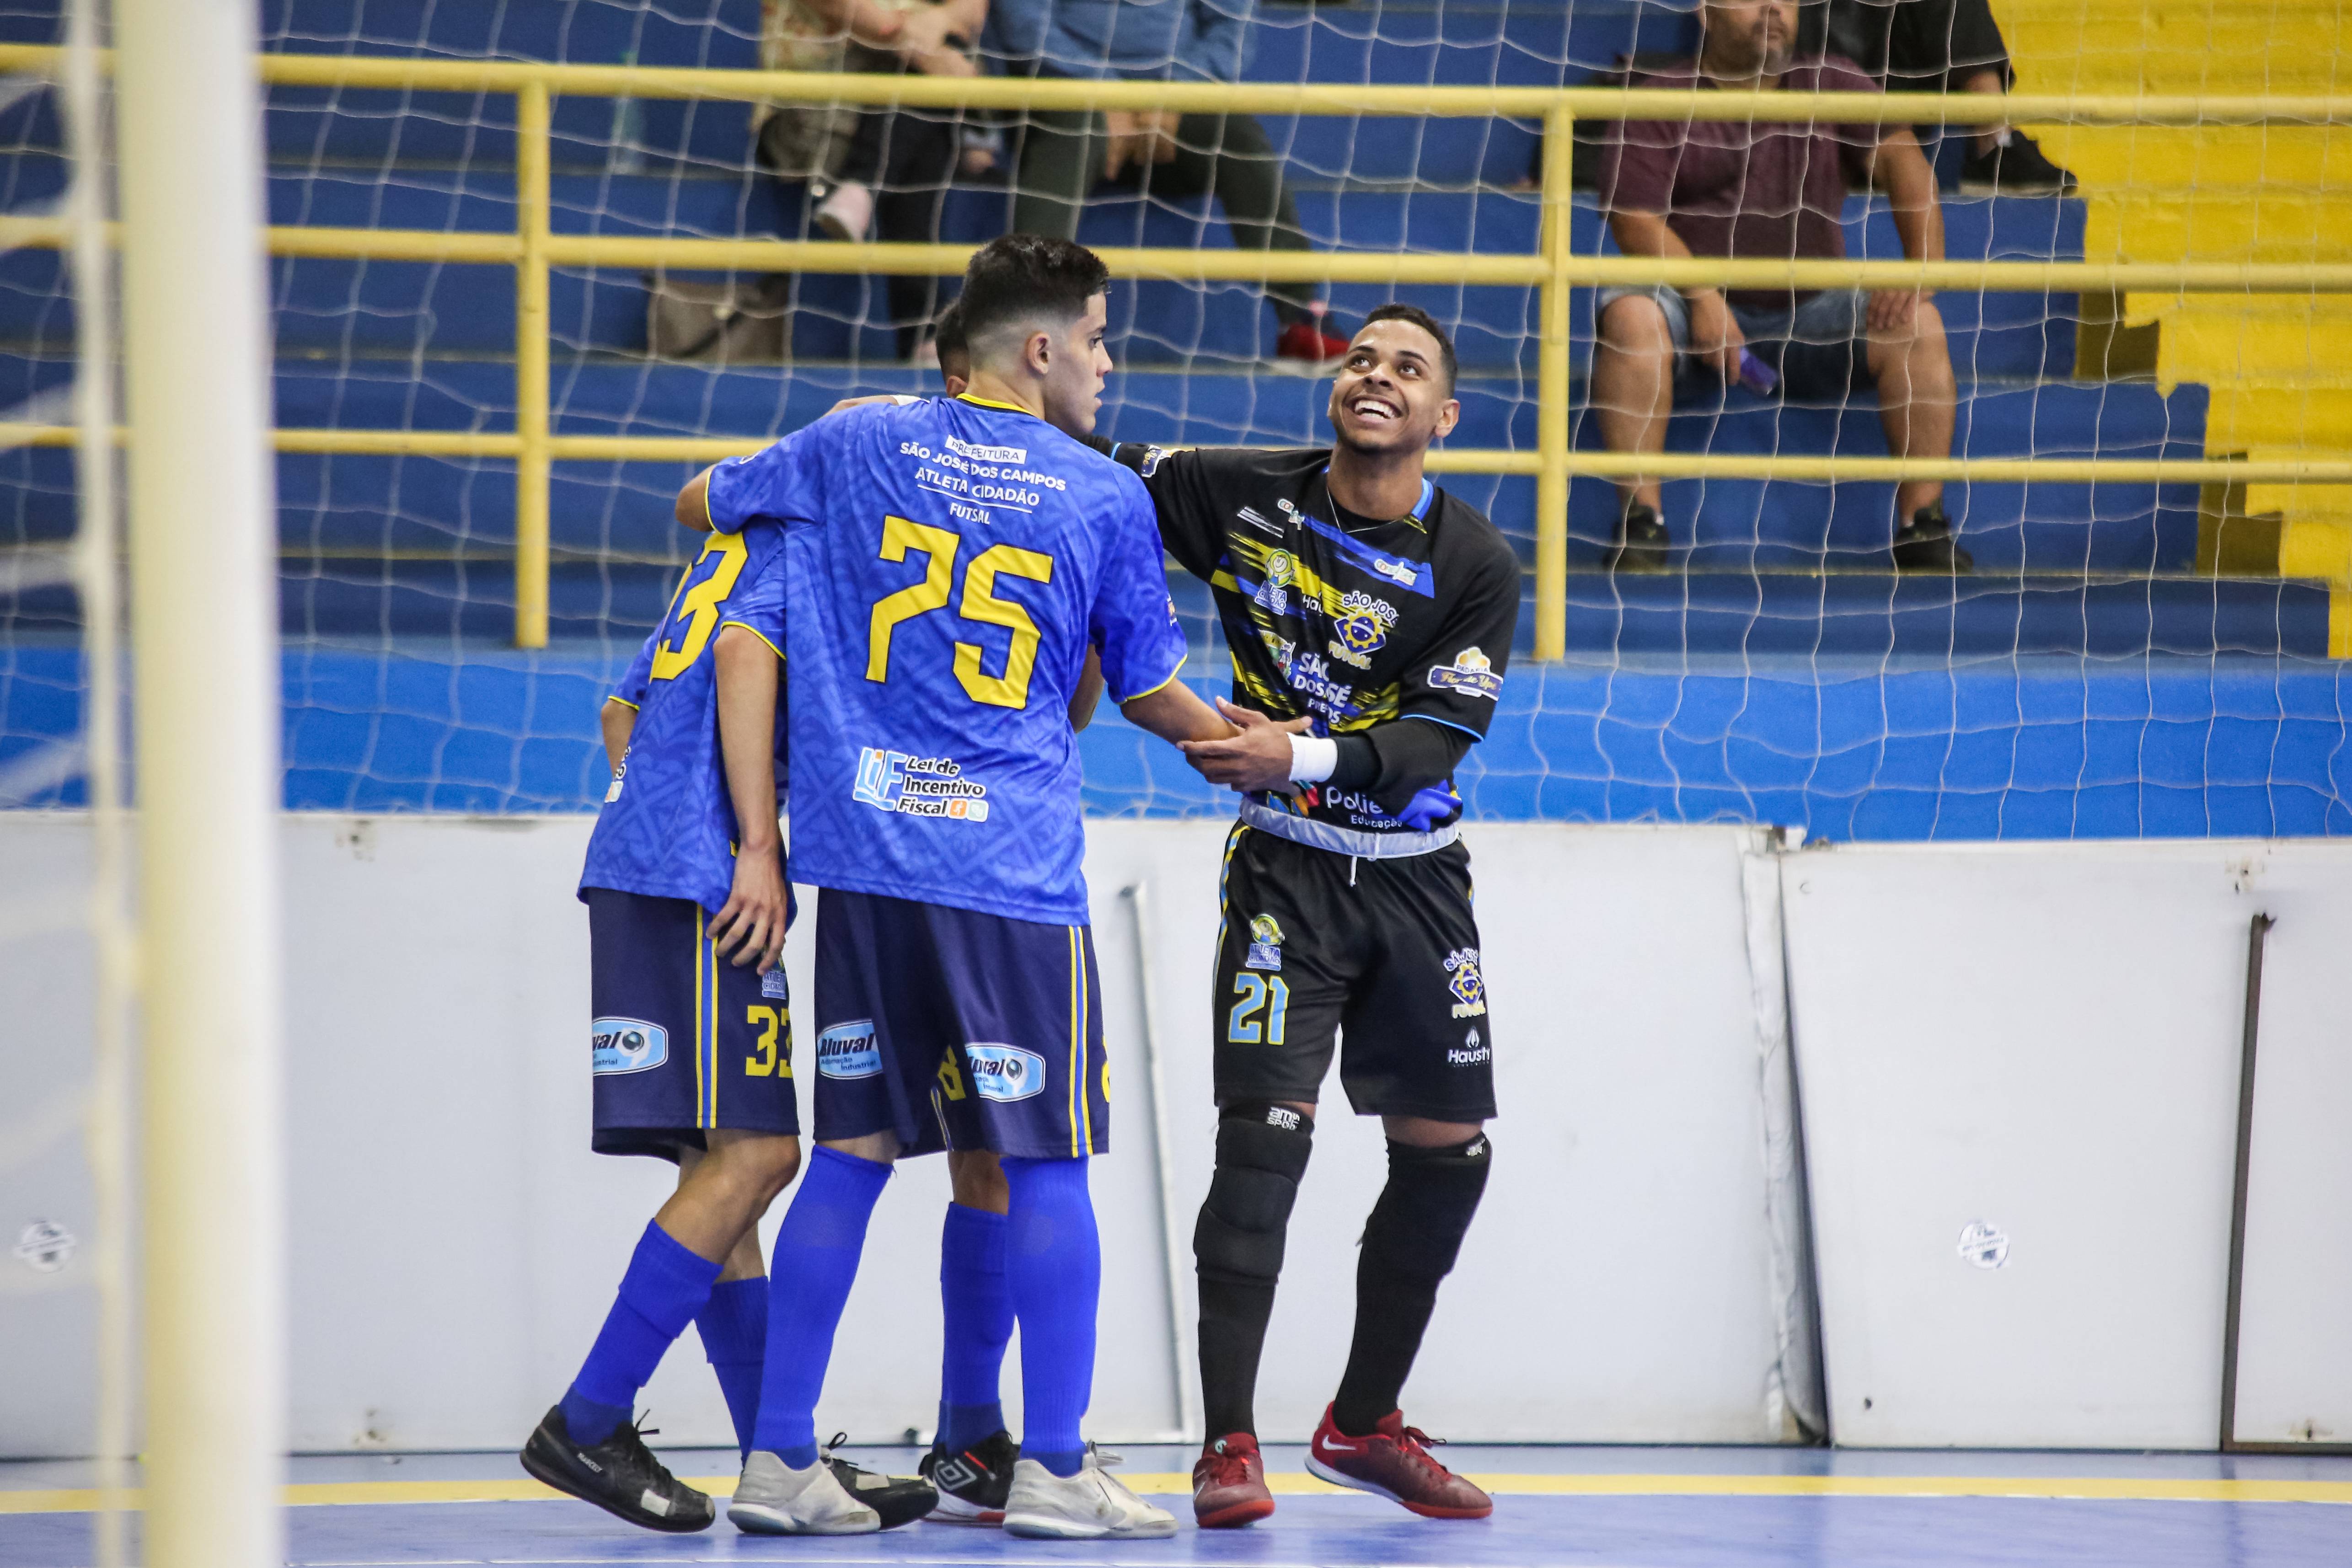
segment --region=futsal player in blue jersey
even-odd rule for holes
[[[680,1166],[679,1185],[642,1236],[604,1325],[574,1382],[522,1448],[522,1465],[540,1480],[638,1524],[669,1532],[706,1529],[715,1519],[709,1498],[681,1483],[646,1449],[632,1419],[633,1401],[672,1342],[694,1322],[747,1444],[763,1358],[768,1289],[755,1226],[800,1165],[788,1007],[779,959],[791,909],[778,818],[785,775],[786,721],[781,683],[784,610],[781,540],[761,535],[714,538],[682,580],[669,610],[601,715],[614,774],[591,841],[579,892],[591,915],[594,1148],[603,1153],[659,1155]],[[906,1518],[929,1507],[929,1486],[875,1478]]]
[[[1230,727],[1175,680],[1184,646],[1169,601],[1153,512],[1141,483],[1066,433],[1090,431],[1105,374],[1106,269],[1072,244],[1014,235],[975,256],[961,297],[972,380],[963,397],[874,407],[816,424],[756,456],[711,469],[680,497],[682,517],[700,507],[718,528],[788,541],[797,873],[824,890],[818,915],[817,1151],[777,1237],[765,1378],[753,1444],[729,1516],[747,1531],[842,1534],[877,1528],[867,1510],[817,1463],[813,1414],[871,1209],[897,1157],[949,1148],[999,1155],[1008,1191],[1005,1283],[1022,1334],[1025,1427],[1003,1518],[1014,1533],[1087,1539],[1169,1535],[1175,1522],[1109,1478],[1079,1436],[1090,1393],[1100,1263],[1086,1164],[1108,1143],[1100,1014],[1085,891],[1077,754],[1066,717],[1092,649],[1109,693],[1131,721],[1170,741],[1223,737]]]

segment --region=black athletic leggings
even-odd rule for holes
[[[1223,206],[1237,248],[1302,250],[1311,248],[1282,178],[1281,164],[1258,120],[1247,115],[1192,114],[1181,117],[1176,131],[1177,155],[1167,164],[1129,164],[1114,184],[1178,200],[1212,193]],[[1075,237],[1082,203],[1098,180],[1108,134],[1101,117],[1084,111],[1031,111],[1020,138],[1013,230],[1066,240]],[[1307,316],[1316,293],[1312,284],[1280,284],[1266,290],[1278,316],[1286,324]]]
[[[885,242],[938,243],[946,194],[953,180],[959,153],[961,114],[957,110],[871,110],[861,114],[840,170],[841,180],[867,185],[875,192],[877,237]],[[935,277],[890,277],[887,285],[889,324],[898,329],[899,357],[910,355],[920,334],[937,313],[940,279]]]

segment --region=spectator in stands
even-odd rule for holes
[[[1790,396],[1840,401],[1864,385],[1874,385],[1890,450],[1906,456],[1948,457],[1954,427],[1955,383],[1941,318],[1932,299],[1913,291],[1680,290],[1661,287],[1605,288],[1599,293],[1591,398],[1604,444],[1616,452],[1660,453],[1676,386],[1706,374]],[[1849,176],[1866,178],[1888,193],[1906,255],[1917,261],[1943,257],[1943,228],[1932,173],[1911,131],[1900,126],[1694,121],[1625,122],[1612,132],[1601,160],[1600,194],[1619,247],[1626,256],[1837,258],[1845,255],[1840,220]],[[1699,57],[1636,76],[1634,88],[1869,91],[1875,84],[1838,58],[1791,59],[1797,23],[1793,0],[1704,0]],[[1898,570],[1949,572],[1971,570],[1941,506],[1941,483],[1912,480],[1897,486],[1894,554]],[[1668,544],[1656,479],[1621,481],[1621,516],[1609,565],[1614,570],[1663,570]]]
[[[1013,229],[1054,237],[1075,238],[1081,204],[1098,180],[1137,189],[1148,196],[1184,199],[1213,193],[1223,206],[1238,248],[1308,250],[1277,156],[1257,120],[1246,115],[1030,111],[1017,156]],[[1105,78],[1237,81],[1254,0],[993,0],[982,47],[1009,74]],[[1310,284],[1276,284],[1266,291],[1279,325],[1276,356],[1321,362],[1344,356],[1348,340],[1324,330],[1322,306]]]
[[[1801,55],[1826,54],[1849,58],[1890,91],[2005,94],[2013,80],[2008,49],[1987,0],[1827,0],[1826,5],[1806,5],[1797,45]],[[2000,125],[1973,131],[1960,177],[1961,191],[1977,194],[2065,194],[2075,187],[2073,174],[2050,161],[2033,141]]]
[[[874,237],[913,244],[937,242],[946,195],[965,152],[965,116],[957,110],[856,110],[836,105],[775,105],[760,128],[761,162],[785,180],[805,181],[818,202],[814,221],[831,238],[853,242]],[[977,74],[971,52],[986,16],[987,0],[765,0],[763,58],[772,68],[816,71],[902,72],[964,76]],[[900,356],[928,362],[932,350],[928,329],[937,307],[940,279],[929,276],[891,277],[887,284],[890,324],[897,329]]]

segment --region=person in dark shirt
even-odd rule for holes
[[[1427,447],[1455,424],[1454,355],[1443,328],[1416,308],[1375,308],[1341,362],[1328,407],[1336,444],[1303,450],[1113,448],[1146,479],[1169,552],[1212,588],[1233,659],[1232,739],[1183,747],[1208,779],[1244,791],[1225,855],[1213,1040],[1220,1120],[1214,1176],[1196,1228],[1202,1373],[1209,1441],[1194,1471],[1195,1518],[1206,1528],[1244,1525],[1273,1512],[1255,1435],[1254,1390],[1292,1204],[1311,1148],[1316,1106],[1336,1049],[1350,1108],[1384,1120],[1391,1174],[1363,1232],[1352,1348],[1336,1396],[1315,1433],[1306,1463],[1321,1479],[1389,1497],[1426,1518],[1485,1518],[1487,1496],[1436,1462],[1398,1411],[1401,1391],[1487,1179],[1493,1046],[1454,771],[1494,718],[1516,627],[1522,576],[1515,555],[1491,521],[1423,476]]]
[[[1850,59],[1890,91],[2003,95],[2014,80],[2007,46],[1987,0],[1827,0],[1827,5],[1804,6],[1797,46],[1801,54],[1832,53]],[[2075,188],[2074,174],[2052,162],[2032,140],[1999,124],[1972,128],[1959,181],[1961,192],[1972,194],[2068,194]]]
[[[1662,452],[1674,396],[1705,373],[1789,397],[1839,402],[1863,387],[1875,388],[1890,451],[1904,456],[1943,458],[1950,454],[1957,393],[1943,324],[1934,301],[1916,290],[1676,290],[1662,286],[1600,290],[1591,395],[1603,441],[1612,452]],[[1697,121],[1623,122],[1603,146],[1600,192],[1617,246],[1626,256],[1840,259],[1845,253],[1840,217],[1849,181],[1866,180],[1887,193],[1906,255],[1916,261],[1943,258],[1943,225],[1932,172],[1909,129],[1898,126]],[[1794,0],[1706,0],[1700,56],[1635,77],[1633,88],[1875,92],[1875,82],[1837,57],[1793,60]],[[1899,570],[1951,573],[1973,567],[1943,508],[1941,482],[1913,480],[1897,486],[1893,556]],[[1620,480],[1621,517],[1609,563],[1613,570],[1664,570],[1669,544],[1654,477]]]

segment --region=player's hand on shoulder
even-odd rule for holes
[[[1304,716],[1282,722],[1218,697],[1215,705],[1222,716],[1236,727],[1238,733],[1224,739],[1180,742],[1180,749],[1207,780],[1244,791],[1284,789],[1290,783],[1293,763],[1292,736],[1307,732],[1312,720]]]
[[[835,403],[823,417],[831,417],[865,406],[895,402],[902,400],[898,394],[870,394],[842,399]]]
[[[737,855],[730,896],[706,930],[716,949],[739,967],[755,965],[762,976],[781,962],[788,915],[788,893],[778,857],[772,852],[747,849]]]

